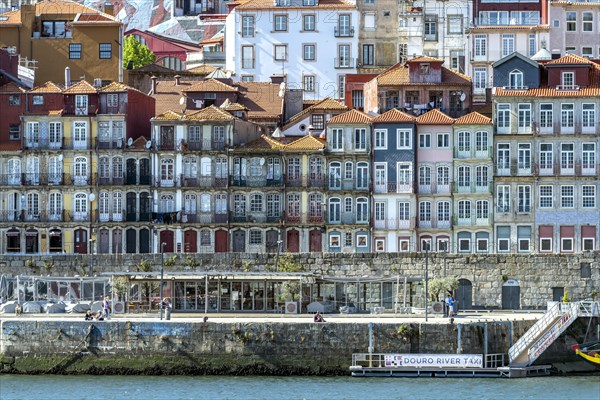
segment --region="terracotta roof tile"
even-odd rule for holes
[[[465,75],[441,66],[442,75],[441,78],[441,82],[422,83],[422,82],[409,82],[409,70],[407,65],[397,64],[376,77],[379,86],[408,86],[412,85],[419,86],[428,86],[433,85],[437,86],[446,85],[471,85],[471,78]]]
[[[73,84],[63,91],[64,94],[97,94],[97,89],[91,85],[91,84],[86,81],[83,80]]]
[[[10,82],[1,86],[0,87],[0,93],[22,93],[26,92],[26,89],[20,86],[13,82]]]
[[[111,83],[99,89],[99,92],[120,92],[129,90],[134,88],[132,88],[119,82],[111,82]]]
[[[443,63],[444,61],[437,58],[432,57],[428,56],[419,56],[417,57],[416,57],[407,61],[407,63],[416,62],[436,62]]]
[[[17,25],[21,24],[21,14],[19,9],[7,12],[0,14],[0,25]]]
[[[35,4],[35,15],[39,16],[46,14],[58,14],[66,17],[70,15],[74,17],[78,14],[89,15],[96,15],[103,18],[93,22],[113,22],[120,23],[116,18],[108,14],[101,12],[98,10],[73,1],[63,0],[47,0],[45,1],[41,1]],[[0,21],[0,25],[8,25],[21,23],[21,10],[15,10],[0,15],[10,17],[5,21]]]
[[[201,65],[188,69],[187,72],[200,75],[207,75],[216,70],[216,67],[206,64],[201,64]]]
[[[428,125],[447,125],[454,124],[455,120],[437,109],[433,109],[416,118],[417,124]]]
[[[372,119],[372,123],[385,123],[400,122],[415,123],[415,116],[406,113],[394,108],[389,110],[386,112]]]
[[[214,79],[209,79],[207,80],[199,81],[193,84],[189,87],[182,91],[189,92],[236,92],[239,90],[232,86],[226,84],[218,80]]]
[[[500,31],[504,32],[519,31],[530,31],[534,32],[539,31],[550,31],[550,25],[495,25],[493,26],[476,26],[468,29],[468,31],[474,33],[479,32]]]
[[[285,148],[286,144],[280,141],[262,134],[258,139],[252,141],[247,143],[242,146],[236,147],[237,150],[244,151],[263,151],[270,150],[279,151]]]
[[[591,97],[600,97],[600,87],[593,87],[581,88],[578,90],[558,90],[555,88],[545,87],[543,88],[537,88],[525,90],[514,90],[499,88],[493,88],[493,95],[497,97],[551,97],[562,98]]]
[[[63,91],[59,86],[54,83],[50,81],[49,81],[45,83],[36,87],[35,87],[28,92],[30,93],[62,93]]]
[[[317,151],[325,149],[325,140],[309,135],[300,138],[286,145],[284,150],[289,152],[300,151]]]
[[[138,152],[147,151],[146,145],[148,141],[148,139],[144,137],[140,136],[133,141],[132,146],[127,147],[127,151],[131,151]]]
[[[358,110],[353,109],[351,110],[340,114],[333,117],[326,122],[329,124],[362,124],[369,123],[374,118]]]
[[[235,84],[240,93],[237,99],[238,103],[246,107],[248,111],[248,119],[253,120],[279,120],[283,112],[283,99],[278,96],[279,90],[279,84],[275,84],[268,82],[236,82]]]
[[[22,146],[20,141],[9,141],[7,142],[0,142],[0,151],[17,151],[21,150]]]
[[[472,112],[460,117],[453,122],[456,124],[480,125],[492,124],[492,119],[485,116],[477,112]]]
[[[212,105],[196,112],[191,114],[186,114],[184,117],[185,120],[190,120],[197,121],[210,120],[227,121],[235,119],[230,113]]]
[[[243,105],[239,103],[231,102],[227,104],[223,103],[219,108],[220,108],[227,111],[246,111],[247,109],[248,108]]]
[[[346,111],[350,108],[336,100],[335,100],[328,97],[321,100],[316,103],[293,116],[289,120],[284,127],[284,129],[288,127],[306,115],[316,111]]]
[[[303,9],[307,10],[330,9],[352,9],[356,8],[355,4],[342,0],[319,0],[316,6],[304,6],[300,5],[292,6],[274,6],[274,0],[249,0],[237,6],[236,9],[242,10],[255,9],[267,9],[271,10],[276,9]]]
[[[177,120],[181,120],[183,115],[172,111],[167,111],[155,116],[152,120],[167,121]]]
[[[575,64],[586,65],[590,65],[593,63],[589,59],[575,54],[566,54],[566,55],[557,59],[548,62],[544,64],[545,66],[552,65],[571,65]]]
[[[204,40],[200,42],[200,45],[206,45],[222,43],[224,40],[224,35],[220,35],[209,39]]]

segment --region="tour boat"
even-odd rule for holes
[[[593,365],[600,370],[600,354],[597,352],[600,352],[600,340],[596,340],[598,341],[589,342],[581,344],[582,345],[577,344],[572,346],[572,349],[576,351],[574,352],[581,357],[587,362]]]

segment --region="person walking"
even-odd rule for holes
[[[452,319],[454,315],[454,300],[451,294],[449,293],[445,301],[448,309],[448,317]]]
[[[103,307],[104,315],[105,319],[110,319],[110,314],[111,310],[109,298],[107,295],[104,299],[103,303]]]

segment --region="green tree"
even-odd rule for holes
[[[124,38],[124,46],[123,55],[124,63],[123,68],[127,68],[130,61],[132,61],[134,69],[139,68],[144,66],[155,62],[156,57],[154,53],[145,45],[138,42],[133,36],[134,35],[130,35]]]

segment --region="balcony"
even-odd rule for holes
[[[339,69],[351,69],[356,68],[357,61],[355,58],[347,57],[343,57],[341,58],[334,58],[334,68]]]
[[[584,164],[581,162],[577,162],[576,165],[576,170],[575,172],[577,176],[596,176],[600,174],[600,164],[595,165],[593,164],[588,163]]]
[[[450,219],[446,220],[438,220],[434,215],[429,219],[423,219],[417,218],[417,228],[424,229],[451,229],[451,223]]]
[[[330,178],[329,183],[329,190],[342,190],[349,191],[353,190],[362,191],[368,191],[368,182],[360,182],[360,185],[356,183],[356,179],[344,179]]]
[[[26,186],[34,186],[47,185],[51,186],[70,185],[76,184],[79,185],[87,185],[89,181],[89,176],[76,176],[76,182],[71,174],[61,173],[23,173],[21,174],[8,174],[0,175],[0,185],[13,186],[17,186],[21,185]]]
[[[63,108],[63,115],[73,115],[82,116],[95,115],[97,111],[97,106],[89,103],[87,107],[77,107],[72,103],[70,104],[66,104]]]
[[[23,139],[22,146],[23,150],[58,150],[63,149],[65,139],[61,137],[58,141],[40,140],[33,140]]]
[[[493,146],[488,146],[487,148],[479,149],[472,149],[464,151],[459,151],[459,149],[455,147],[454,154],[454,158],[461,159],[487,159],[492,158],[493,152]]]
[[[546,164],[535,163],[533,166],[533,174],[539,176],[553,176],[558,174],[558,164],[556,163],[544,163]]]
[[[222,224],[226,224],[228,221],[228,214],[226,213],[204,212],[201,211],[196,213],[187,213],[186,210],[182,210],[181,216],[181,223],[186,224],[194,224],[198,223],[203,224],[211,224],[215,223]]]
[[[154,182],[154,186],[157,187],[163,187],[170,188],[174,187],[178,185],[179,181],[178,179],[167,179],[155,178]]]
[[[368,217],[362,220],[359,220],[354,212],[343,212],[339,213],[329,213],[329,217],[326,219],[328,224],[343,224],[348,225],[361,224],[368,224],[369,220]]]
[[[101,176],[97,173],[97,184],[100,186],[125,185],[125,179],[123,176],[119,177],[105,176]]]
[[[487,218],[478,218],[474,215],[460,218],[457,214],[452,217],[453,226],[490,226],[492,222],[492,216],[490,212]]]
[[[374,220],[374,229],[389,229],[393,230],[398,229],[415,229],[415,218],[413,217],[409,219],[404,219],[400,220],[396,218],[390,218],[382,220]]]
[[[127,210],[125,214],[125,220],[128,222],[150,222],[153,213],[147,212],[138,212],[134,210]],[[154,216],[156,216],[156,213],[154,213]]]
[[[230,216],[230,221],[233,223],[253,223],[266,224],[264,223],[275,224],[273,223],[279,224],[284,218],[284,213],[277,214],[273,214],[269,215],[265,212],[250,212],[244,215],[236,215],[233,211]]]
[[[125,211],[124,209],[117,212],[99,213],[99,222],[121,222],[125,220]]]
[[[453,193],[492,193],[492,185],[493,187],[492,181],[482,185],[478,185],[474,182],[468,182],[467,181],[468,185],[461,185],[457,182],[453,182]]]
[[[326,219],[325,212],[319,212],[315,211],[310,213],[295,213],[293,216],[288,213],[282,213],[282,218],[286,223],[295,224],[313,224],[320,225],[325,223]]]
[[[334,28],[334,37],[338,38],[343,37],[353,37],[354,35],[354,31],[355,31],[353,27],[341,27],[337,26],[335,27]]]
[[[183,147],[183,151],[223,151],[226,149],[226,145],[224,141],[202,140],[200,141],[189,141],[185,143]]]
[[[263,176],[239,176],[229,175],[230,183],[229,181],[230,186],[245,187],[266,187],[283,186],[283,177],[275,178],[270,179]]]
[[[68,217],[69,213],[65,210],[62,210],[55,212],[40,211],[35,213],[29,213],[24,210],[11,210],[7,211],[0,211],[0,222],[62,222],[72,220]]]
[[[415,184],[411,183],[397,182],[386,182],[388,183],[375,184],[374,192],[378,194],[393,193],[413,193],[415,188]]]
[[[418,184],[418,194],[450,194],[450,183],[444,184],[438,184],[437,182],[433,182],[430,184]]]
[[[120,138],[122,139],[103,141],[105,140],[96,140],[96,146],[98,150],[122,149],[125,147],[124,140],[124,139]]]

